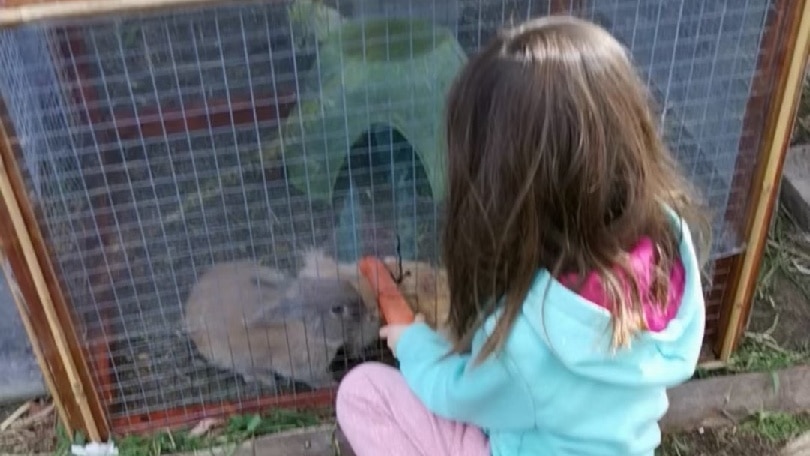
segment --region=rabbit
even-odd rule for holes
[[[449,314],[450,298],[450,293],[446,269],[435,267],[426,262],[403,260],[400,267],[399,261],[394,257],[389,256],[382,259],[386,267],[399,282],[398,287],[406,301],[410,304],[414,313],[420,313],[425,316],[425,322],[434,329],[446,335]]]
[[[237,372],[247,382],[257,381],[271,388],[276,388],[276,375],[302,382],[315,389],[333,386],[335,382],[329,368],[331,361],[342,346],[348,355],[361,353],[367,343],[377,336],[380,325],[378,313],[368,310],[352,283],[335,278],[291,277],[277,270],[248,261],[233,261],[214,265],[204,273],[194,286],[187,300],[184,315],[185,330],[201,355],[213,365]]]
[[[383,263],[395,279],[398,279],[398,288],[415,313],[423,313],[427,324],[446,335],[445,330],[449,313],[450,294],[446,269],[433,267],[430,263],[415,261],[402,261],[402,272],[398,259],[392,256],[382,258]],[[340,263],[330,257],[321,249],[312,249],[304,252],[304,265],[297,277],[340,277],[351,282],[362,298],[367,307],[377,308],[376,295],[367,280],[359,275],[356,263]]]
[[[323,249],[317,248],[311,248],[303,251],[303,265],[296,277],[313,279],[318,278],[325,278],[345,280],[351,284],[361,297],[363,302],[370,311],[378,313],[375,294],[369,283],[363,279],[360,273],[356,262],[348,263],[339,262],[331,256],[327,255]]]

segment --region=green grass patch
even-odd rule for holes
[[[328,412],[317,412],[284,410],[278,409],[262,415],[236,415],[227,419],[224,425],[201,436],[192,435],[189,430],[171,432],[165,431],[147,436],[129,436],[119,439],[114,439],[120,456],[157,456],[213,449],[219,447],[224,449],[224,454],[231,454],[243,443],[249,439],[259,436],[271,434],[293,429],[317,425],[323,423]],[[84,444],[83,436],[77,436],[71,441],[61,431],[56,453],[57,456],[69,456],[71,443]]]
[[[711,369],[697,369],[694,378],[699,379],[744,373],[765,372],[773,372],[791,367],[800,364],[810,362],[810,350],[790,350],[780,347],[776,341],[767,333],[748,333],[730,359],[728,364],[721,368]]]
[[[741,432],[753,433],[766,438],[770,441],[776,443],[784,443],[794,438],[807,431],[810,431],[810,416],[806,415],[793,415],[781,412],[759,412],[743,422],[740,426]]]

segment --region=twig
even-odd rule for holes
[[[783,348],[777,343],[773,337],[767,334],[758,333],[750,332],[746,332],[745,337],[755,341],[756,342],[781,354],[786,355],[791,355],[791,352]]]
[[[731,425],[736,425],[738,424],[738,420],[734,417],[734,415],[724,408],[721,408],[720,411],[721,414],[733,424]]]
[[[768,245],[774,248],[780,253],[792,258],[810,261],[810,255],[804,253],[797,249],[795,245],[789,245],[791,246],[783,245],[786,243],[780,242],[772,239],[768,241]]]
[[[29,426],[41,420],[53,412],[54,408],[54,404],[50,404],[38,412],[34,414],[16,422],[11,426],[12,429],[17,428],[24,428]]]
[[[404,274],[402,262],[401,247],[401,241],[400,236],[397,232],[396,237],[396,252],[398,268],[398,272],[396,276],[392,273],[391,274],[392,279],[399,285],[404,279]]]
[[[31,401],[28,401],[19,407],[0,424],[0,431],[5,431],[16,421],[22,416],[30,409],[31,405]]]

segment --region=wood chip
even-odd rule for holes
[[[27,412],[31,406],[31,401],[28,401],[19,407],[3,421],[0,425],[0,431],[6,431],[10,426]]]

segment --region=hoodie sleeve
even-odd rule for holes
[[[400,364],[400,369],[410,387],[431,412],[444,418],[472,424],[487,429],[519,429],[534,426],[534,416],[531,397],[520,383],[515,380],[506,360],[494,354],[478,365],[473,366],[473,359],[470,355],[446,354],[452,349],[447,340],[424,323],[415,323],[403,332],[396,348],[396,355]]]

